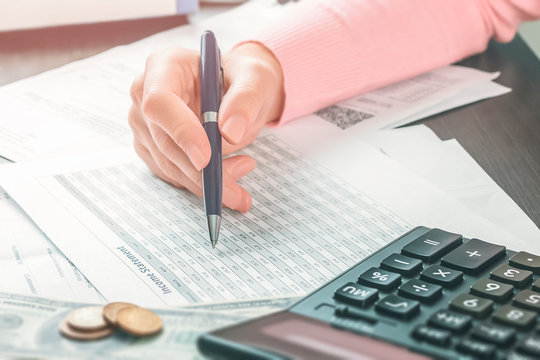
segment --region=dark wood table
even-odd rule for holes
[[[431,128],[443,139],[456,138],[483,168],[514,200],[535,223],[540,227],[540,62],[518,35],[510,44],[491,43],[485,53],[464,60],[460,64],[488,71],[501,71],[502,75],[497,81],[514,89],[511,93],[449,111],[420,121]],[[138,20],[0,33],[0,84],[8,83],[97,53],[117,45],[129,43],[161,31],[186,23],[184,15],[161,18]]]
[[[485,53],[464,60],[458,64],[492,72],[501,71],[501,75],[496,81],[513,89],[511,93],[445,112],[420,121],[434,130],[441,139],[455,138],[496,182],[540,228],[540,61],[520,37],[516,36],[514,40],[507,44],[491,43]]]

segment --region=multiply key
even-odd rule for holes
[[[443,265],[463,271],[467,273],[474,274],[480,271],[501,257],[505,255],[506,247],[493,244],[477,239],[471,239],[471,240],[457,248],[442,258],[441,263]]]

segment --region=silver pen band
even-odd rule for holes
[[[203,113],[203,121],[204,123],[209,122],[217,122],[218,113],[213,111],[210,111]]]

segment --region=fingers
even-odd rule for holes
[[[134,142],[135,150],[140,158],[146,163],[150,170],[163,180],[180,188],[186,188],[193,193],[202,197],[202,189],[201,172],[197,171],[191,164],[181,169],[158,149],[140,113],[135,106],[132,106],[129,117],[130,121],[130,126],[137,135]],[[251,197],[247,191],[237,184],[238,179],[242,177],[254,169],[256,163],[250,156],[236,156],[225,159],[223,163],[223,203],[226,207],[243,212],[248,211],[251,205]],[[171,144],[175,144],[170,140]],[[191,174],[189,177],[187,173]]]
[[[235,77],[222,100],[218,121],[220,126],[220,130],[226,141],[232,144],[237,144],[241,143],[251,124],[256,121],[265,100],[264,95],[264,80],[254,67],[245,67],[245,71],[238,74],[230,74]]]
[[[172,53],[158,54],[150,57],[147,63],[144,80],[141,104],[141,109],[150,122],[162,129],[175,144],[186,153],[193,166],[199,171],[207,165],[211,155],[210,145],[208,139],[199,119],[190,106],[194,107],[199,103],[195,99],[198,88],[198,55],[187,50],[181,50],[178,54]],[[153,126],[152,135],[158,136],[154,139],[159,148],[163,147],[172,148],[160,142],[166,139]],[[175,158],[177,154],[166,154]]]
[[[255,168],[255,162],[251,157],[243,155],[245,156],[235,156],[224,160],[223,165],[223,204],[229,208],[243,212],[247,212],[251,206],[252,199],[250,195],[247,191],[237,184],[238,179],[239,179],[251,171]]]
[[[270,51],[261,44],[253,43],[246,43],[235,48],[224,56],[224,65],[226,82],[230,85],[222,100],[218,122],[219,122],[221,132],[227,142],[232,145],[240,145],[245,146],[253,141],[263,126],[267,123],[278,119],[281,114],[284,102],[283,75],[280,63]]]

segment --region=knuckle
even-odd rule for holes
[[[166,132],[160,129],[154,129],[152,136],[156,145],[161,152],[163,153],[167,151],[168,149],[169,139],[170,139]]]
[[[131,85],[130,90],[130,96],[133,103],[140,103],[141,97],[142,97],[143,85],[143,75],[138,75],[134,80]]]
[[[175,174],[174,169],[174,165],[171,164],[170,161],[163,156],[159,156],[156,160],[155,158],[156,164],[161,171],[167,176],[174,179],[178,178],[177,174]]]
[[[141,106],[142,111],[145,115],[150,116],[160,108],[165,95],[163,91],[158,89],[154,90],[150,90],[148,93],[144,94],[142,101]]]
[[[131,129],[135,132],[138,128],[139,113],[138,110],[134,104],[130,107],[128,115],[128,123]]]

